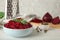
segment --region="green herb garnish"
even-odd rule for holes
[[[15,19],[12,20],[16,22],[21,22],[21,20]]]
[[[0,19],[4,17],[4,12],[0,12]]]
[[[20,23],[25,24],[28,23],[24,20],[13,19],[13,21],[18,22],[22,22]]]
[[[21,20],[22,25],[23,24],[24,24],[28,23],[24,20]]]

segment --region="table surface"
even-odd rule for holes
[[[19,38],[9,37],[11,36],[6,35],[2,29],[0,29],[0,40],[60,40],[60,29],[54,29],[50,30],[46,33],[40,32],[38,33],[35,29],[32,34],[28,36]]]
[[[25,37],[17,38],[11,37],[5,34],[3,30],[1,28],[0,31],[0,40],[60,40],[60,29],[56,29],[48,30],[48,32],[47,33],[39,32],[39,33],[35,30],[33,31],[31,35]],[[5,22],[7,22],[6,19]]]

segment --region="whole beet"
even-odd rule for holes
[[[44,22],[51,22],[52,18],[52,17],[48,12],[42,17],[44,18],[42,18]]]

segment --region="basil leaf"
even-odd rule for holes
[[[21,20],[22,25],[23,24],[24,24],[28,23],[24,20]]]
[[[4,12],[0,12],[0,19],[4,17]]]

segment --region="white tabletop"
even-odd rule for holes
[[[11,37],[5,34],[1,28],[0,30],[0,40],[60,40],[60,29],[56,29],[50,30],[46,33],[43,33],[39,32],[39,33],[35,31],[33,31],[33,33],[29,36],[24,37],[20,38],[17,38]]]

